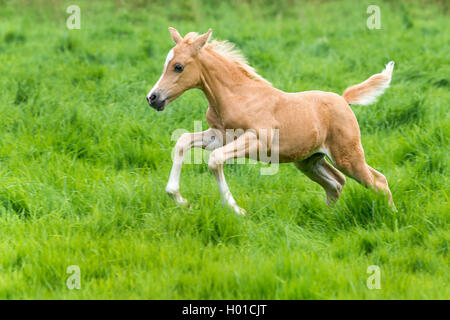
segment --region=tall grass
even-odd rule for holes
[[[191,299],[337,299],[450,298],[448,282],[449,213],[448,194],[450,35],[447,3],[418,1],[285,1],[276,3],[253,1],[131,1],[77,1],[82,13],[81,30],[67,30],[65,9],[74,1],[0,1],[0,285],[0,299],[62,298],[67,299],[105,298]],[[276,176],[260,176],[259,165],[226,166],[226,177],[237,202],[250,213],[242,218],[222,206],[217,188],[205,164],[183,166],[181,192],[191,203],[190,208],[179,208],[163,193],[171,165],[172,132],[179,127],[192,131],[194,119],[205,122],[206,100],[199,91],[187,92],[160,114],[148,108],[144,97],[159,77],[167,53],[173,45],[167,29],[171,25],[183,33],[213,29],[213,37],[234,41],[257,70],[277,87],[285,91],[328,90],[338,93],[380,71],[389,60],[397,62],[391,86],[375,105],[352,107],[359,121],[368,163],[387,175],[399,212],[391,211],[383,198],[349,180],[338,204],[332,210],[325,205],[325,192],[290,165],[282,165]],[[381,7],[382,29],[369,31],[366,26],[368,4],[377,4]],[[380,266],[382,290],[369,290],[366,285],[369,265]],[[81,290],[67,289],[67,266],[81,266]]]

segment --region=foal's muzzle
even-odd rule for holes
[[[153,93],[149,96],[146,97],[147,101],[148,101],[149,105],[158,111],[162,111],[165,107],[167,100],[166,98],[162,99],[160,93],[156,92],[154,93]]]

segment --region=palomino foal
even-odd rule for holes
[[[209,103],[206,116],[211,129],[201,132],[183,134],[176,144],[173,165],[166,191],[177,203],[183,205],[188,203],[181,195],[179,189],[179,181],[183,157],[189,148],[197,146],[211,151],[208,165],[218,184],[222,199],[238,213],[245,214],[245,210],[238,206],[229,189],[224,177],[223,166],[228,159],[242,157],[250,157],[260,148],[264,147],[270,150],[271,136],[258,134],[263,130],[270,133],[277,129],[279,162],[293,162],[304,174],[324,188],[329,206],[337,200],[346,181],[342,172],[365,186],[382,192],[389,197],[389,203],[394,206],[391,193],[385,176],[369,166],[366,162],[360,139],[360,130],[355,116],[349,104],[371,104],[388,87],[391,80],[394,62],[388,63],[384,71],[371,77],[362,83],[346,89],[342,96],[334,93],[318,91],[310,91],[294,93],[286,93],[275,88],[267,81],[258,75],[247,63],[243,55],[227,42],[210,41],[211,30],[204,34],[189,33],[183,38],[175,28],[169,28],[172,38],[176,45],[168,54],[161,77],[147,96],[148,103],[158,111],[162,111],[166,105],[177,98],[185,91],[192,88],[197,88],[203,91]],[[241,129],[242,134],[227,144],[223,145],[227,129]],[[329,158],[334,166],[326,160],[325,156]]]

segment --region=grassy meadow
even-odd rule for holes
[[[229,1],[16,1],[0,0],[0,299],[449,299],[449,164],[450,41],[449,6],[445,1]],[[222,207],[219,191],[207,165],[184,164],[181,178],[181,192],[192,206],[180,209],[164,192],[172,163],[171,154],[175,141],[170,137],[176,129],[194,130],[194,121],[202,121],[203,129],[207,128],[205,117],[207,102],[200,90],[188,91],[160,113],[148,107],[145,96],[161,74],[166,55],[173,46],[167,27],[176,27],[183,35],[191,31],[206,32],[211,26],[214,38],[231,40],[240,48],[260,74],[278,88],[291,92],[317,89],[339,93],[381,71],[390,59],[396,62],[391,88],[372,106],[352,106],[360,124],[367,162],[387,177],[399,212],[390,211],[383,198],[348,179],[339,203],[332,209],[325,205],[325,192],[290,164],[281,165],[278,174],[271,176],[260,175],[261,165],[225,165],[225,176],[237,203],[248,211],[248,217],[237,216],[231,209]],[[68,30],[66,8],[75,3],[81,8],[81,30]],[[366,25],[370,3],[381,8],[381,30],[369,30]],[[67,267],[77,264],[81,272],[81,289],[67,289]],[[369,265],[380,266],[382,288],[370,290],[366,284]]]

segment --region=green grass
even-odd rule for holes
[[[285,1],[274,4],[258,1],[209,2],[143,1],[0,1],[0,299],[73,299],[112,298],[137,299],[449,299],[449,172],[450,30],[448,6],[444,1]],[[282,165],[276,176],[260,176],[259,165],[228,165],[225,169],[228,183],[238,203],[249,211],[248,217],[237,217],[232,210],[222,207],[218,190],[206,164],[183,166],[181,192],[192,203],[190,208],[178,208],[164,191],[171,166],[172,132],[180,127],[192,132],[194,120],[201,120],[205,129],[206,101],[200,91],[187,92],[160,114],[147,107],[144,97],[159,77],[168,51],[173,45],[168,32],[169,25],[183,33],[213,29],[213,37],[234,41],[262,75],[284,91],[325,90],[342,93],[344,89],[380,71],[389,60],[397,62],[391,86],[375,105],[352,107],[360,123],[367,162],[387,176],[399,212],[392,212],[382,198],[349,180],[338,205],[332,210],[325,205],[325,192],[290,165]],[[81,30],[67,30],[65,8],[73,3],[81,6]],[[381,9],[381,30],[366,29],[367,5],[376,3]],[[66,286],[67,266],[81,266],[81,290],[69,290]],[[369,265],[380,266],[382,290],[369,290],[366,285]]]

